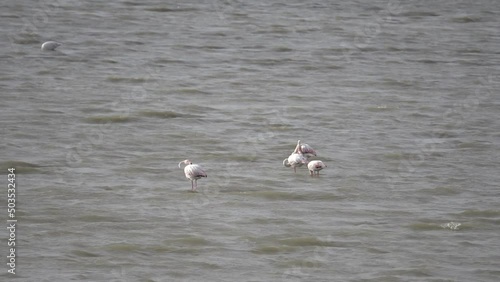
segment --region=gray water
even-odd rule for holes
[[[1,123],[0,162],[3,186],[7,187],[7,168],[16,168],[16,275],[7,273],[8,229],[1,228],[2,281],[498,281],[500,276],[500,176],[500,107],[498,91],[500,84],[500,1],[225,1],[219,0],[197,1],[22,1],[1,3],[0,75]],[[328,167],[317,177],[310,177],[305,166],[294,172],[281,163],[292,152],[298,139],[312,146]],[[209,177],[198,181],[198,193],[189,192],[191,185],[177,164],[186,158],[204,167]],[[41,44],[51,39],[63,43],[56,51],[40,51]]]

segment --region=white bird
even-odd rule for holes
[[[295,174],[296,172],[296,167],[300,167],[305,164],[307,164],[307,159],[304,155],[300,154],[292,153],[288,158],[284,159],[283,164],[286,167],[293,167]]]
[[[311,176],[314,176],[314,174],[319,175],[319,171],[327,167],[321,160],[314,160],[308,163],[308,168]]]
[[[200,165],[196,164],[192,164],[192,162],[191,161],[186,159],[187,160],[181,161],[178,165],[178,167],[181,168],[181,164],[185,164],[184,171],[186,178],[191,180],[191,182],[192,186],[191,191],[195,191],[197,187],[197,180],[203,177],[207,177],[207,175],[203,168]]]
[[[296,147],[292,154],[287,158],[283,160],[283,165],[286,167],[293,167],[295,174],[296,172],[296,167],[300,167],[303,165],[308,163],[306,156],[302,153],[300,141],[299,139]]]
[[[41,45],[41,50],[46,51],[53,51],[58,47],[62,45],[63,44],[53,41],[47,41]]]

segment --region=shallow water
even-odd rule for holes
[[[46,1],[37,5],[25,0],[5,4],[0,18],[6,36],[1,42],[0,94],[2,98],[0,164],[7,180],[7,168],[16,167],[17,263],[15,281],[294,281],[498,281],[500,244],[499,175],[500,107],[497,90],[500,82],[499,30],[500,6],[496,1],[414,1],[410,4],[397,1],[317,1],[313,3],[253,1],[192,1],[169,4],[154,0],[145,2],[119,1],[110,2]],[[311,145],[328,166],[319,177],[310,177],[304,166],[296,173],[280,164],[293,150],[298,138]],[[189,193],[190,184],[176,164],[187,158],[205,167],[209,178],[198,180],[198,193]],[[42,52],[39,45],[50,39],[64,43],[55,52]],[[3,254],[7,256],[7,230],[2,230]],[[3,279],[12,279],[4,263]]]

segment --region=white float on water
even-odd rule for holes
[[[43,43],[41,47],[41,49],[45,51],[50,50],[48,51],[53,51],[62,44],[54,41],[48,41],[44,43]]]

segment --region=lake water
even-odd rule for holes
[[[0,72],[1,124],[0,161],[6,204],[8,168],[16,168],[16,275],[7,272],[9,229],[2,228],[3,281],[459,281],[500,281],[500,123],[499,119],[500,55],[500,1],[262,1],[79,1],[49,0],[40,2],[23,0],[3,2],[1,11]],[[295,173],[281,163],[292,152],[298,139],[312,146],[328,167],[312,178],[304,166]],[[186,158],[204,167],[209,177],[198,180],[198,193],[189,192],[191,185],[177,165]],[[55,51],[40,51],[41,44],[51,39],[64,44]]]

